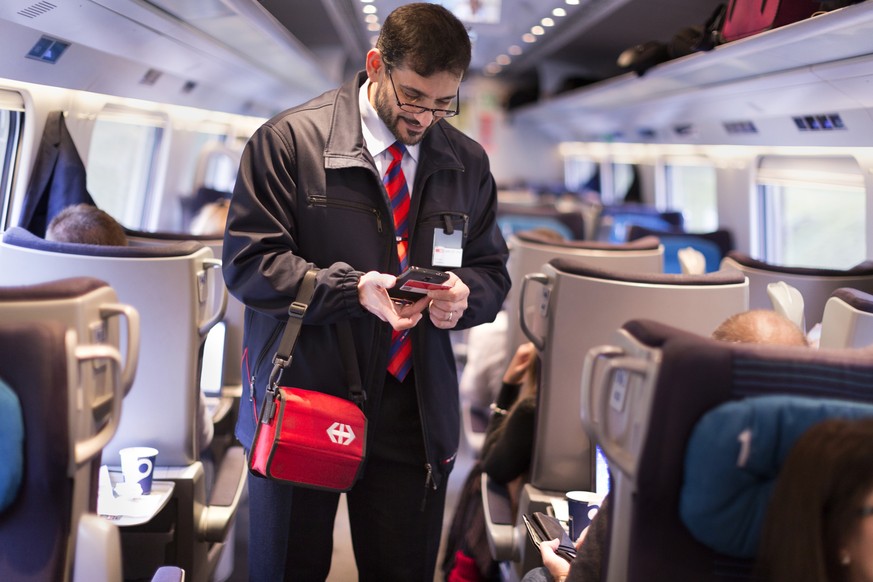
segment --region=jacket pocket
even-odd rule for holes
[[[365,204],[352,201],[343,200],[329,199],[323,195],[308,195],[307,199],[310,205],[314,207],[335,208],[371,214],[374,218],[378,233],[383,233],[383,223],[382,214],[379,209]]]
[[[421,216],[418,221],[417,228],[423,228],[427,227],[438,228],[442,228],[447,234],[451,234],[457,230],[462,232],[463,241],[465,242],[468,234],[469,220],[469,215],[462,212],[444,211],[440,212],[429,213]]]

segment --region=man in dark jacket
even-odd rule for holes
[[[368,417],[367,460],[363,475],[347,496],[353,543],[360,580],[431,582],[440,540],[446,484],[458,448],[459,424],[457,378],[448,329],[463,329],[495,319],[511,282],[505,268],[507,249],[495,221],[496,189],[483,148],[441,119],[457,113],[460,82],[470,62],[470,40],[461,22],[439,5],[421,3],[401,6],[385,20],[377,46],[366,54],[366,71],[344,86],[276,116],[256,131],[244,152],[228,218],[223,255],[228,290],[246,305],[243,369],[248,380],[235,433],[246,447],[251,445],[274,354],[292,301],[307,270],[319,267],[316,289],[291,363],[281,384],[347,395],[334,323],[345,319],[351,323],[367,399],[364,409]],[[333,526],[339,495],[252,477],[249,481],[250,507],[249,574],[252,581],[324,580],[330,568]],[[447,289],[433,290],[412,304],[396,305],[387,294],[403,264],[448,271]],[[396,367],[392,345],[412,359]],[[392,200],[410,196],[399,212],[392,212]]]

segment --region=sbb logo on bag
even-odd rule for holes
[[[348,445],[355,440],[355,434],[350,425],[341,423],[337,421],[332,424],[326,431],[331,441],[334,443],[342,445]]]

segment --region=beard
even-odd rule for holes
[[[420,143],[428,130],[432,127],[435,118],[432,118],[432,123],[428,126],[420,125],[413,115],[402,111],[395,114],[396,100],[393,96],[388,94],[388,88],[384,83],[380,83],[376,92],[374,107],[379,117],[397,139],[405,145],[410,146]]]

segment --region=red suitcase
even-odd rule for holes
[[[750,36],[807,18],[820,9],[820,0],[730,0],[721,32],[722,42],[728,42]]]

